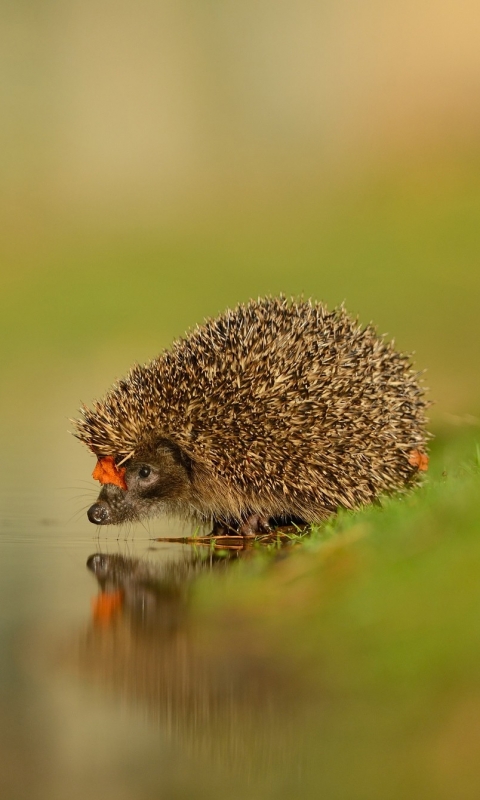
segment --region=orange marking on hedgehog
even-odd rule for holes
[[[121,591],[115,591],[117,592],[106,593],[102,593],[93,599],[92,603],[93,619],[97,624],[108,625],[116,613],[121,609],[123,600],[123,595]]]
[[[426,454],[422,453],[418,450],[412,450],[409,456],[409,464],[418,468],[419,471],[426,471],[428,468],[429,459]]]
[[[92,475],[93,478],[103,484],[112,484],[117,486],[122,489],[126,490],[127,486],[124,477],[127,468],[120,468],[115,464],[115,460],[113,456],[107,456],[98,460]]]

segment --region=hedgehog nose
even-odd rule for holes
[[[99,525],[104,524],[108,524],[110,517],[109,511],[107,506],[103,503],[97,502],[88,509],[87,516],[90,522]]]

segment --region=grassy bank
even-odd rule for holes
[[[301,761],[304,772],[299,784],[307,794],[322,791],[329,798],[402,798],[406,797],[467,798],[479,796],[480,782],[477,767],[480,750],[480,449],[474,435],[437,440],[433,450],[431,474],[423,487],[409,496],[386,501],[383,506],[340,515],[326,526],[314,530],[311,537],[286,557],[271,551],[241,562],[220,581],[207,578],[198,589],[197,602],[211,642],[238,655],[239,661],[251,658],[265,662],[267,672],[276,673],[280,664],[290,663],[295,675],[290,691],[303,709],[292,728],[291,777]]]

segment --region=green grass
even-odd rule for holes
[[[212,639],[247,657],[250,649],[267,654],[268,668],[275,673],[275,665],[289,663],[294,670],[299,707],[308,698],[291,732],[294,761],[301,757],[305,765],[304,791],[332,798],[471,798],[480,796],[480,775],[476,767],[480,754],[480,476],[479,442],[473,436],[439,440],[434,447],[431,472],[424,486],[414,492],[353,513],[342,513],[317,529],[283,559],[272,549],[237,565],[220,581],[204,580],[197,591],[198,612]]]

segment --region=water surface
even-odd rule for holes
[[[277,713],[289,694],[289,675],[244,641],[234,647],[217,639],[213,649],[197,629],[191,607],[191,592],[197,578],[207,572],[221,578],[230,567],[227,557],[199,556],[199,548],[155,541],[139,526],[130,530],[100,529],[101,537],[82,514],[75,520],[67,520],[70,490],[24,491],[20,488],[3,493],[0,544],[1,657],[0,664],[0,714],[1,796],[46,798],[214,797],[228,793],[240,797],[245,790],[277,794],[292,769],[288,768],[277,786],[286,743],[277,730]],[[177,536],[185,532],[183,525],[159,521],[151,534]]]

